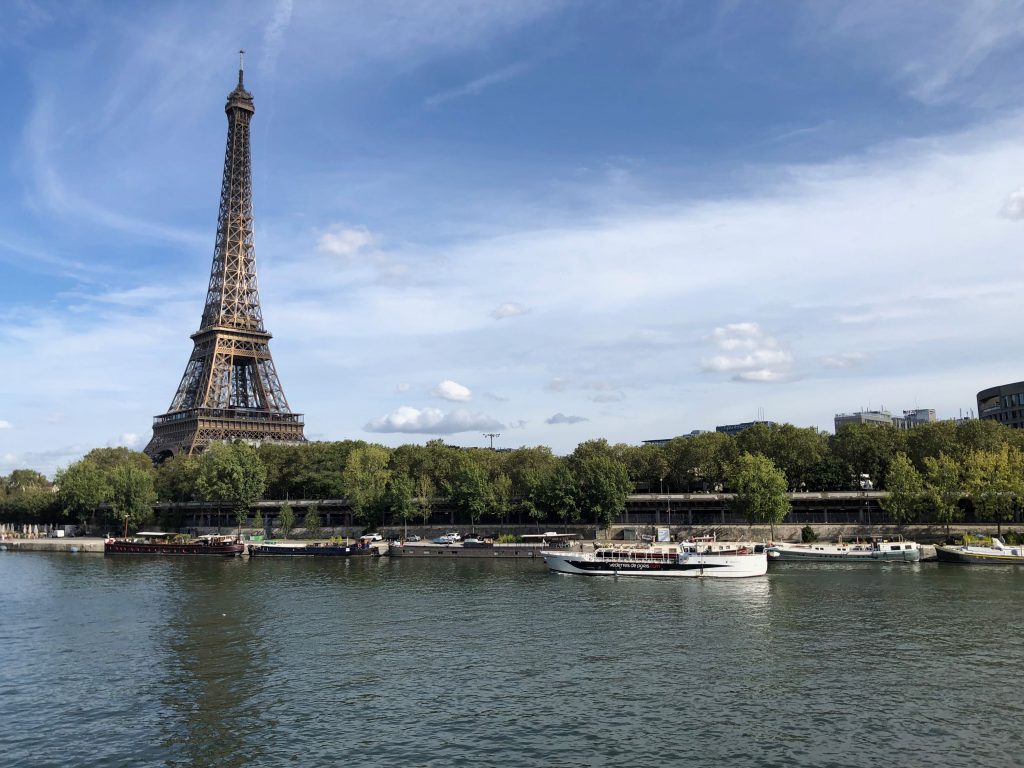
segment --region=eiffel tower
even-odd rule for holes
[[[144,452],[158,462],[172,455],[199,453],[212,442],[238,439],[255,442],[305,442],[303,416],[290,411],[269,350],[270,333],[265,330],[259,300],[254,250],[250,145],[250,123],[255,110],[252,96],[243,86],[244,52],[240,52],[240,66],[237,87],[229,93],[225,107],[228,129],[216,240],[208,290],[199,331],[193,334],[194,349],[168,411],[154,419],[153,436]]]

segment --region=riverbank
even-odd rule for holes
[[[0,548],[5,548],[9,551],[38,552],[92,553],[102,554],[104,550],[104,537],[76,537],[74,538],[44,538],[30,539],[24,538],[4,539],[0,540]]]

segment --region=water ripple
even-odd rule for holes
[[[70,557],[20,554],[0,559],[5,595],[0,631],[0,717],[3,760],[17,766],[325,766],[358,761],[370,765],[440,766],[710,764],[744,766],[1009,765],[1024,746],[1018,727],[1024,709],[1013,673],[1024,663],[1024,615],[1019,602],[1024,572],[917,564],[877,568],[799,565],[773,569],[767,578],[732,582],[558,577],[533,562],[381,560],[307,562]]]

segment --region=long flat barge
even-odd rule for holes
[[[540,543],[498,543],[486,545],[466,545],[460,542],[448,544],[437,544],[430,542],[390,542],[388,548],[388,555],[392,557],[449,557],[494,559],[495,558],[517,558],[524,559],[539,558],[544,545]]]
[[[162,555],[215,556],[234,557],[242,554],[246,546],[232,537],[220,536],[202,536],[195,539],[185,539],[173,533],[161,532],[139,532],[134,537],[118,538],[109,538],[104,541],[104,554]]]
[[[291,545],[272,543],[250,544],[248,548],[249,557],[348,557],[375,556],[381,554],[373,546],[361,546],[354,544],[315,543]]]

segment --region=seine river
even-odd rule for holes
[[[843,565],[774,564],[766,578],[732,581],[566,577],[549,574],[539,562],[423,560],[289,561],[110,557],[7,552],[0,555],[0,764],[14,766],[318,766],[351,764],[405,766],[848,766],[1024,766],[1024,570],[927,564]]]

